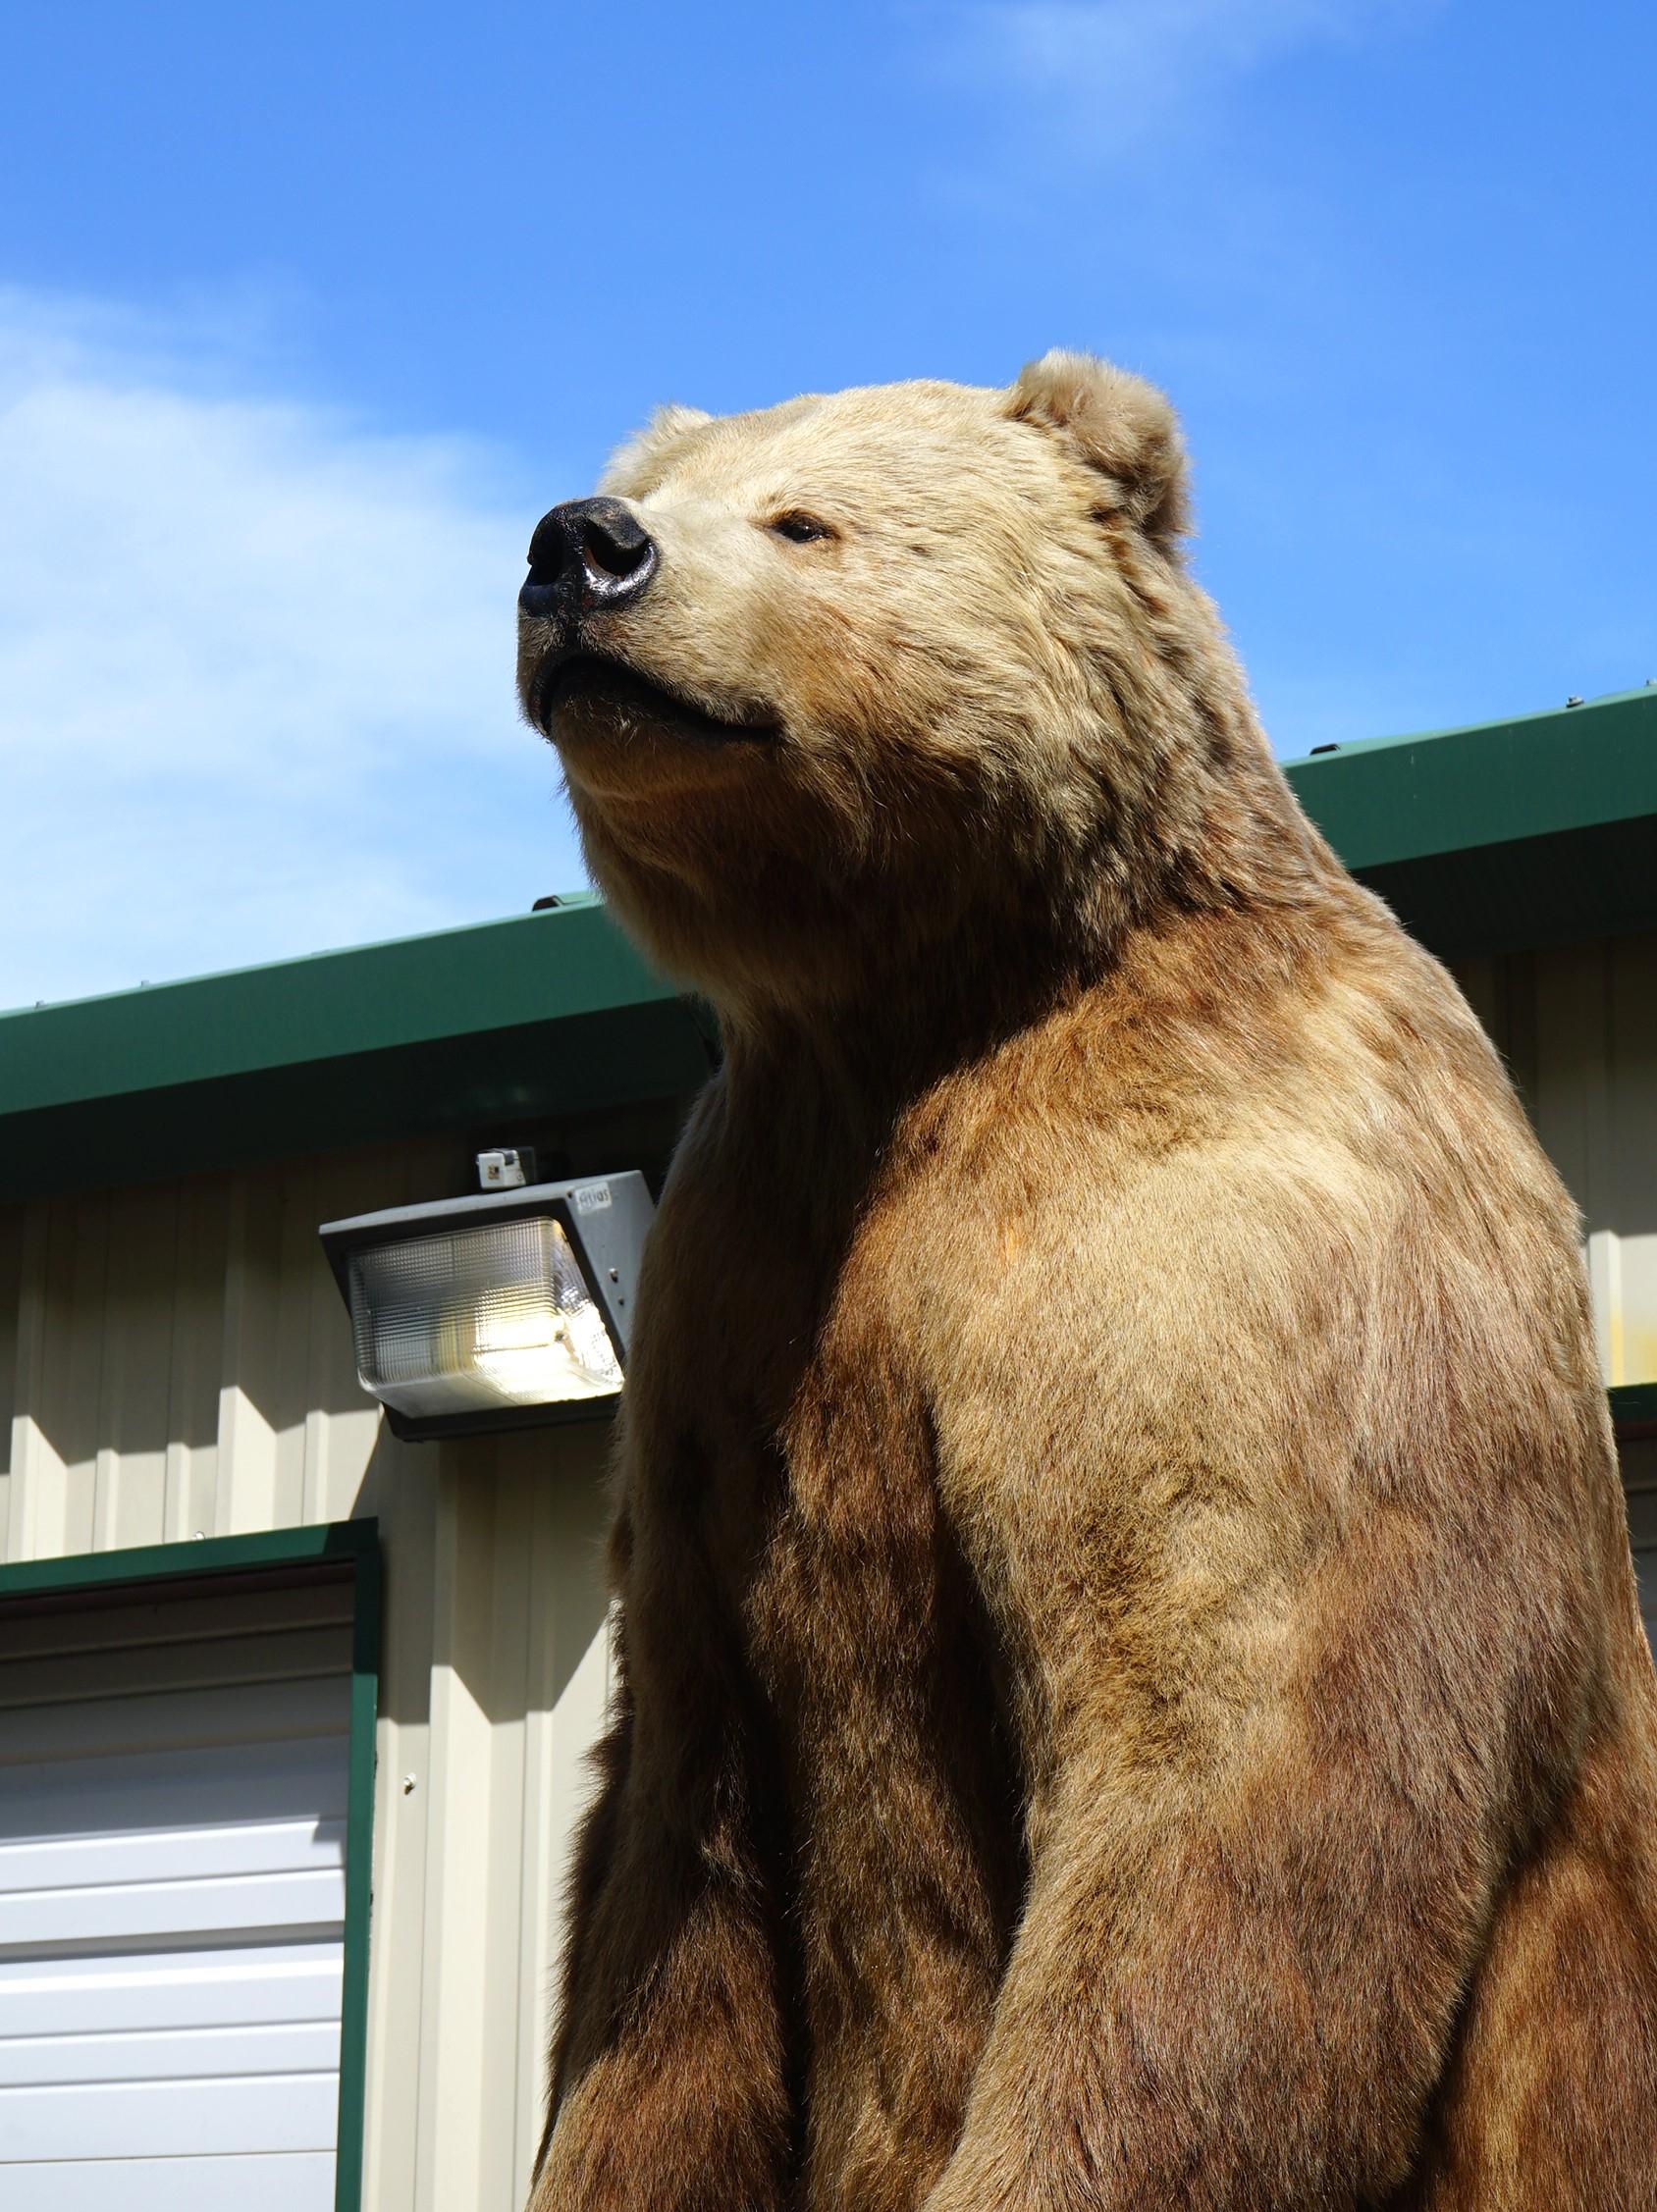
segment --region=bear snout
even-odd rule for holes
[[[654,540],[622,500],[600,497],[562,502],[544,515],[534,532],[528,552],[529,574],[519,593],[518,606],[523,614],[570,626],[582,612],[617,609],[635,601],[649,584],[658,566],[658,550]]]

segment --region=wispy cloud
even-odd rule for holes
[[[577,873],[550,761],[515,720],[511,691],[512,601],[537,494],[508,492],[499,458],[457,440],[386,436],[327,408],[259,395],[239,327],[184,330],[0,290],[0,809],[7,844],[7,922],[0,933],[0,1005],[99,989],[513,910]]]
[[[1005,100],[1013,96],[1044,124],[1062,131],[1067,152],[1087,151],[1101,160],[1136,151],[1149,140],[1201,118],[1218,92],[1288,53],[1311,45],[1349,42],[1419,12],[1431,0],[976,0],[950,13],[941,40],[950,69]]]

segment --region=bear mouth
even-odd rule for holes
[[[562,717],[602,718],[608,721],[643,721],[713,742],[755,741],[775,735],[775,724],[756,709],[725,716],[715,714],[691,700],[647,677],[627,663],[584,649],[545,662],[532,680],[527,704],[529,719],[543,734],[556,740],[556,725]]]

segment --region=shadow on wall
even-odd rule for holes
[[[1606,940],[1458,961],[1454,971],[1508,1066],[1538,1134],[1582,1213],[1586,1258],[1603,1371],[1612,1386],[1657,1380],[1657,1148],[1650,1136],[1657,1106],[1657,933],[1643,932]]]
[[[370,1991],[369,2194],[376,2203],[463,2203],[505,2212],[524,2202],[543,2115],[544,2079],[562,1943],[562,1905],[579,1819],[594,1787],[588,1754],[602,1727],[610,1681],[604,1547],[608,1420],[440,1444],[401,1445],[380,1429],[351,1510],[378,1519],[386,1569]]]
[[[430,1719],[430,1684],[440,1669],[450,1671],[482,1721],[492,1727],[555,1710],[604,1625],[608,1608],[604,1554],[609,1515],[609,1420],[602,1417],[561,1426],[420,1445],[400,1444],[381,1422],[349,1517],[373,1517],[379,1522],[387,1587],[381,1711],[400,1724]]]

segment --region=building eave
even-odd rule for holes
[[[504,1134],[688,1096],[711,1064],[708,1018],[645,966],[597,901],[584,897],[532,915],[0,1016],[0,1199],[164,1178],[214,1167],[440,1132]],[[1657,927],[1657,689],[1647,688],[1562,711],[1433,734],[1357,744],[1285,764],[1290,784],[1346,862],[1432,950],[1451,957]]]

